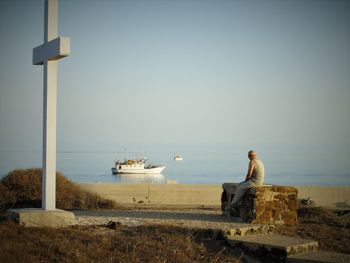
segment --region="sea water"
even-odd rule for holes
[[[140,147],[136,146],[96,147],[89,149],[81,149],[57,150],[57,170],[75,182],[89,182],[94,183],[98,182],[121,183],[150,183],[163,184],[172,180],[178,183],[195,184],[220,184],[224,182],[238,182],[244,180],[247,170],[248,163],[247,152],[251,149],[244,145],[213,144],[209,145],[197,144],[187,145],[163,145]],[[265,166],[265,183],[270,184],[305,185],[350,185],[350,176],[348,164],[348,158],[350,151],[348,147],[313,146],[300,146],[286,145],[282,146],[260,145],[256,149]],[[17,150],[15,151],[0,151],[0,176],[6,175],[9,171],[20,168],[41,167],[41,151],[31,151]],[[160,175],[113,175],[111,171],[114,161],[135,158],[141,155],[148,158],[148,163],[165,165],[166,169]],[[174,155],[179,154],[183,157],[183,161],[174,161]]]

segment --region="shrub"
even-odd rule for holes
[[[41,200],[42,170],[37,168],[35,169],[21,169],[12,171],[0,181],[0,213],[10,208],[36,207],[37,208],[41,207]],[[75,183],[74,183],[58,172],[56,174],[56,207],[62,209],[92,210],[99,209],[113,209],[120,208],[114,201],[102,198],[96,194],[83,190]]]

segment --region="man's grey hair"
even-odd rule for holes
[[[255,150],[251,150],[248,152],[248,156],[251,156],[254,152],[256,155],[256,151]]]

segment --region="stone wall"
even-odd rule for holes
[[[224,191],[221,198],[222,204],[222,210],[231,212],[232,216],[241,217],[244,222],[260,224],[288,224],[292,225],[297,223],[298,193],[296,187],[285,186],[265,185],[251,188],[243,197],[243,207],[230,210],[229,206],[236,188],[236,184],[225,183],[222,187]]]
[[[152,184],[130,184],[108,183],[80,183],[79,185],[84,189],[98,194],[106,198],[111,199],[120,204],[133,205],[131,204],[142,202],[142,204],[174,206],[215,206],[219,207],[221,203],[220,198],[222,191],[222,185],[187,184],[174,184],[170,185]],[[310,198],[319,206],[335,209],[337,208],[346,209],[350,208],[350,186],[335,187],[327,186],[294,186],[298,191],[298,198]]]
[[[222,191],[221,185],[175,184],[129,184],[107,183],[94,183],[96,184],[81,183],[80,186],[84,189],[98,194],[105,198],[111,199],[120,204],[156,205],[173,206],[205,206],[203,207],[212,206],[220,207],[220,195]]]

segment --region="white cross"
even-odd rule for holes
[[[45,43],[33,49],[33,65],[44,65],[44,70],[43,123],[43,164],[42,187],[42,208],[45,210],[55,210],[56,206],[56,126],[57,82],[57,60],[70,54],[70,39],[66,37],[57,37],[57,18],[58,0],[45,0],[44,42]]]

